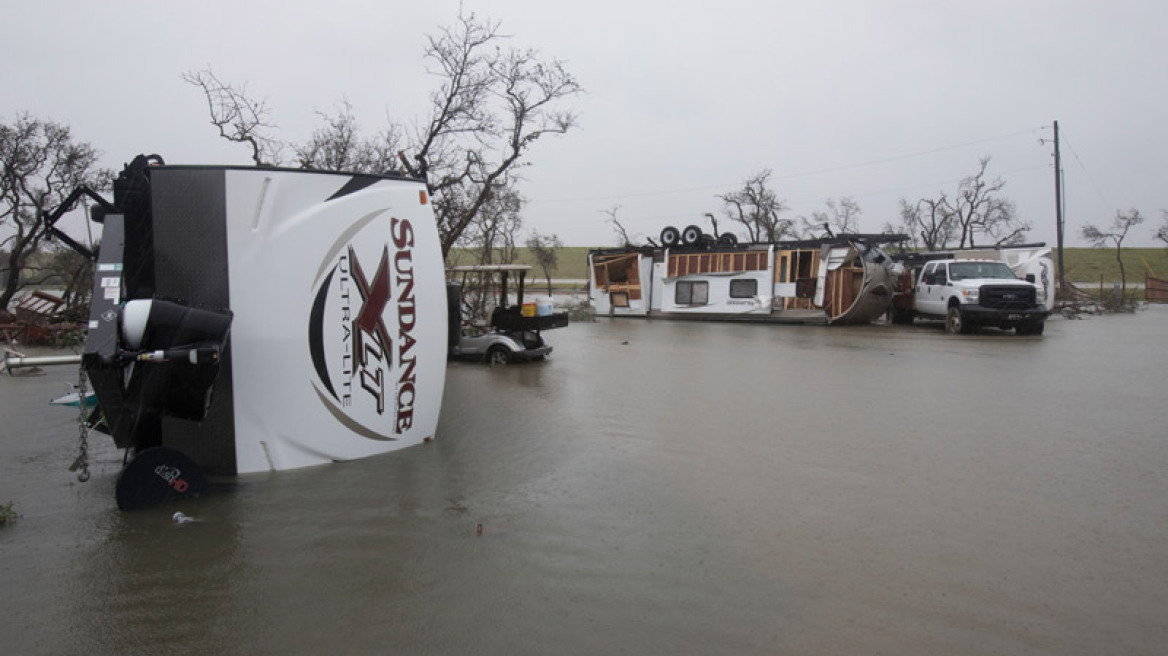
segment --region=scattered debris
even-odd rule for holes
[[[59,405],[77,407],[81,404],[81,394],[77,386],[71,383],[64,384],[71,390],[67,393],[49,401],[49,405]],[[96,405],[96,398],[95,393],[91,390],[87,390],[84,395],[86,406],[92,406]]]
[[[13,362],[23,362],[27,357],[26,355],[8,348],[3,348],[3,356],[0,360],[0,373],[6,372],[11,376],[27,376],[44,375],[44,371],[38,366],[14,366]]]
[[[14,312],[0,312],[0,339],[11,345],[23,344],[44,345],[59,347],[77,343],[82,332],[82,325],[61,309],[66,300],[45,291],[35,290],[19,300],[14,307]]]
[[[194,522],[195,518],[187,515],[180,511],[173,514],[172,519],[176,524],[182,524]]]

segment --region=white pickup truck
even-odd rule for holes
[[[894,319],[904,323],[911,322],[913,317],[944,320],[947,332],[966,334],[982,326],[991,326],[1003,329],[1015,329],[1018,335],[1041,335],[1049,312],[1039,301],[1039,289],[1032,279],[1020,280],[1004,262],[989,260],[938,260],[926,262],[915,281],[911,314],[902,310]]]

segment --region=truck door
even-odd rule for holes
[[[940,314],[944,312],[943,304],[938,303],[941,291],[938,285],[938,266],[936,262],[927,263],[919,276],[915,292],[915,303],[917,312],[928,314]]]

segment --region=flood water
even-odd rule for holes
[[[82,485],[66,469],[76,449],[75,411],[45,405],[77,372],[58,367],[39,377],[0,379],[0,503],[11,502],[24,517],[0,530],[0,652],[7,654],[1058,654],[1164,654],[1168,639],[1168,307],[1132,315],[1051,320],[1041,339],[997,333],[949,337],[937,326],[832,328],[599,319],[547,334],[557,350],[547,363],[505,368],[451,364],[442,422],[435,442],[371,459],[298,471],[227,479],[203,499],[135,513],[116,511],[112,492],[121,457],[106,436],[94,436],[94,478]],[[170,521],[177,509],[198,520],[181,526]]]

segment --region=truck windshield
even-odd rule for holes
[[[977,279],[1017,279],[1013,272],[1006,264],[999,262],[956,262],[949,265],[950,280]]]

